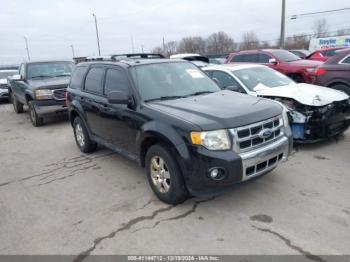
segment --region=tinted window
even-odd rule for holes
[[[239,84],[228,74],[224,72],[218,71],[213,71],[212,74],[212,78],[214,78],[218,80],[219,87],[223,89],[229,86],[239,86]]]
[[[259,63],[269,63],[269,61],[272,57],[269,56],[265,54],[259,54]]]
[[[284,50],[274,50],[270,52],[280,60],[284,61],[285,62],[290,62],[300,60],[300,57],[299,57],[292,53],[288,51]]]
[[[126,76],[122,71],[114,69],[108,69],[106,74],[105,89],[104,93],[107,95],[109,92],[114,91],[122,91],[128,93],[129,93],[128,82]]]
[[[245,56],[245,61],[243,62],[248,62],[257,63],[259,61],[258,54],[249,54]]]
[[[82,86],[83,79],[87,68],[86,66],[80,66],[75,69],[72,75],[70,82],[70,88],[76,89],[80,89]]]
[[[86,77],[85,84],[85,90],[91,92],[98,94],[102,94],[102,83],[104,75],[104,71],[106,71],[102,68],[91,68],[88,73]]]
[[[349,64],[350,64],[350,55],[342,61],[342,63]]]
[[[231,61],[232,62],[244,62],[245,58],[245,55],[235,55]]]

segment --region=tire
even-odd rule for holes
[[[80,117],[76,117],[73,122],[73,127],[75,140],[77,145],[81,152],[86,153],[90,153],[96,151],[97,145],[97,143],[91,140],[86,127],[84,123],[81,119]]]
[[[333,89],[345,92],[346,94],[350,96],[350,86],[344,85],[346,84],[337,84],[330,87],[333,88]]]
[[[36,113],[35,108],[32,101],[29,101],[28,103],[30,118],[31,122],[34,127],[38,127],[43,125],[43,118],[38,116],[37,111]]]
[[[11,94],[11,99],[15,113],[18,114],[23,113],[23,104],[18,101],[17,100],[14,94],[13,93],[12,91]]]
[[[150,147],[146,155],[146,171],[148,181],[153,191],[160,200],[168,204],[176,205],[185,201],[188,197],[188,192],[185,186],[183,178],[179,167],[173,155],[165,146],[160,144],[157,144]]]

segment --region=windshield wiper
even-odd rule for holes
[[[192,96],[196,96],[204,94],[215,93],[212,91],[200,91],[198,92],[193,93],[191,94],[185,96],[187,97]]]
[[[156,98],[145,100],[145,102],[147,102],[161,100],[170,100],[175,99],[184,98],[184,96],[164,96]]]
[[[54,76],[46,75],[39,75],[31,77],[31,79],[40,78],[46,77],[51,78]]]
[[[71,74],[59,74],[61,75],[56,75],[53,77],[60,77],[67,76],[71,76]]]

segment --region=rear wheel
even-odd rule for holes
[[[33,104],[33,101],[29,101],[28,104],[30,116],[30,119],[33,125],[33,126],[38,127],[43,125],[43,118],[38,116],[38,115]]]
[[[342,91],[349,95],[350,97],[350,86],[348,86],[344,84],[338,84],[331,86],[331,88],[341,91]]]
[[[87,129],[84,123],[80,118],[81,117],[76,117],[73,122],[73,126],[74,134],[77,145],[82,152],[85,153],[90,153],[96,150],[97,146],[97,143],[91,140],[88,133]]]
[[[188,193],[184,183],[182,175],[180,170],[175,159],[170,151],[164,146],[160,144],[156,144],[151,147],[147,152],[146,157],[146,162],[147,178],[151,187],[153,191],[157,196],[160,200],[166,203],[175,205],[184,202],[188,197]]]
[[[23,113],[23,104],[18,101],[17,100],[14,94],[13,93],[12,91],[11,93],[11,99],[15,113],[20,114],[18,113]]]

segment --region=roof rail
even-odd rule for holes
[[[165,58],[162,54],[152,53],[131,53],[129,54],[119,54],[111,55],[111,60],[114,61],[126,60],[137,59],[160,59]]]

